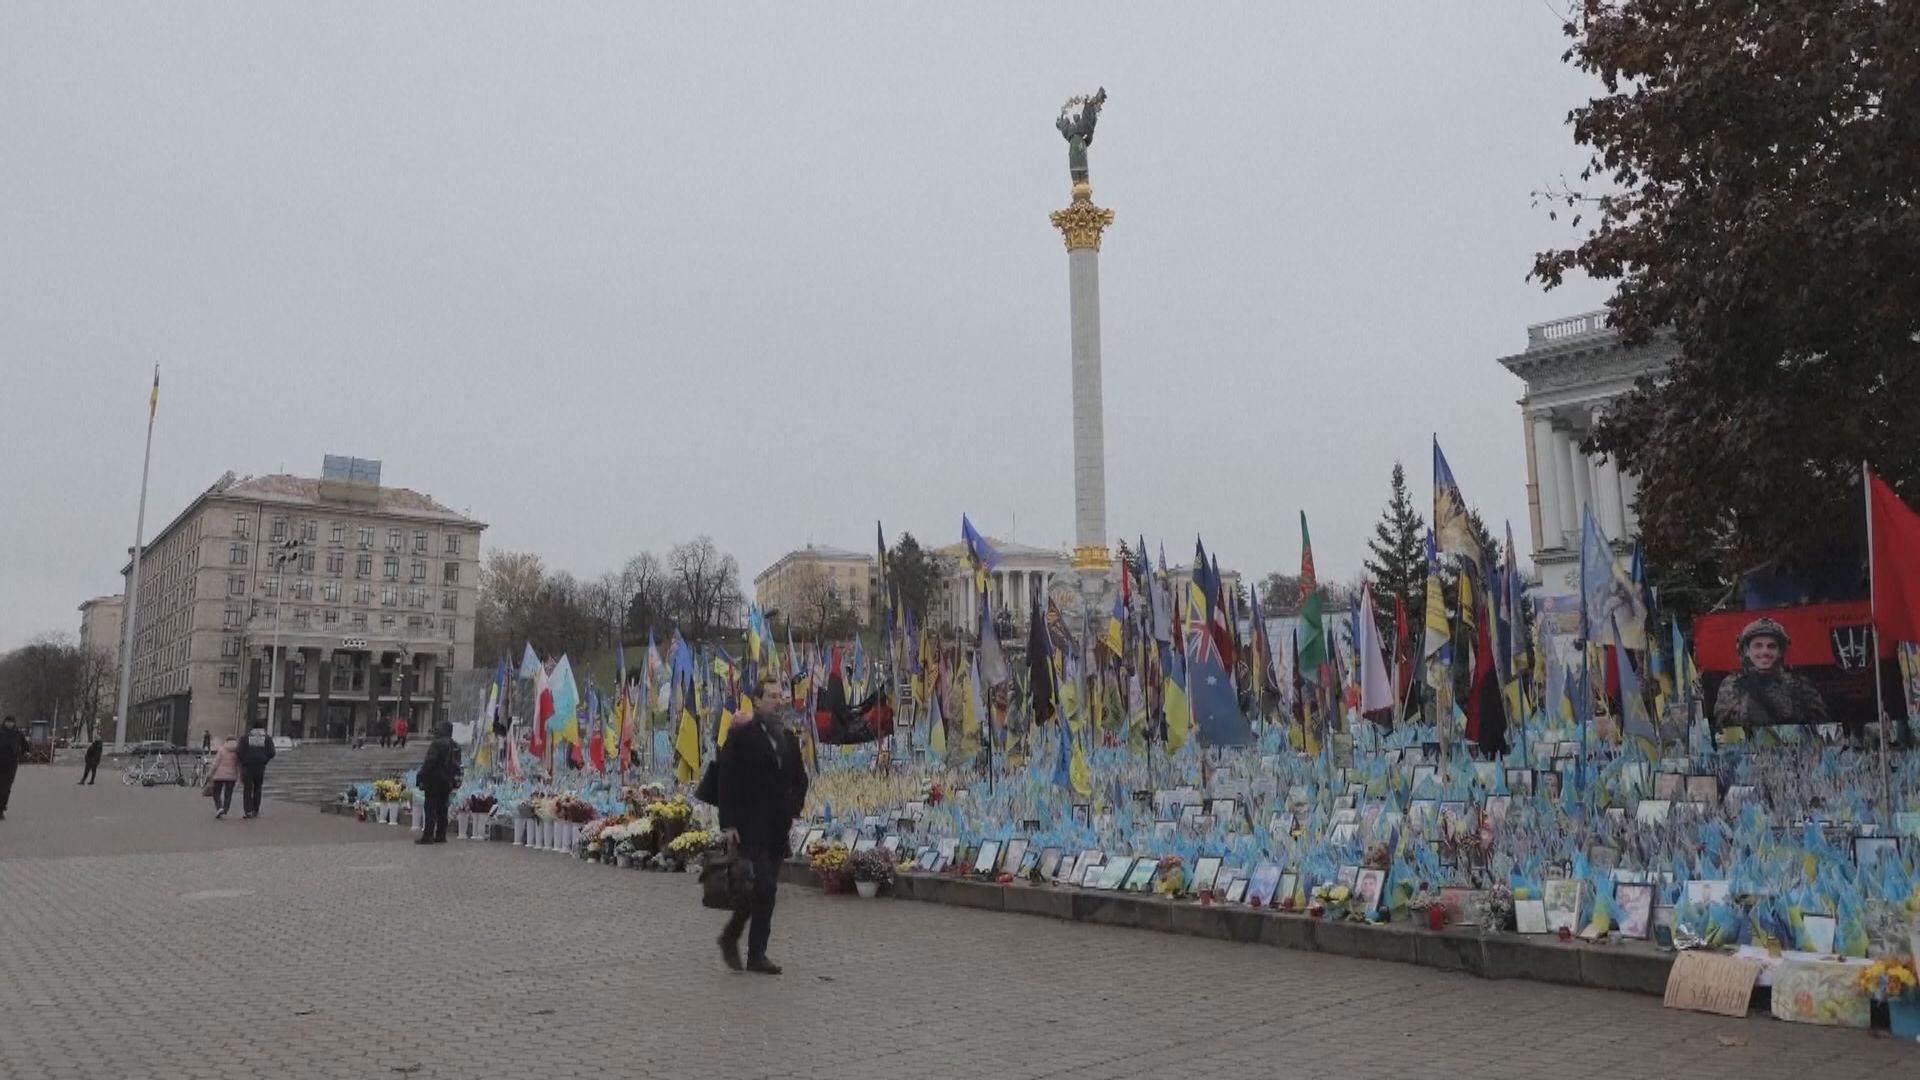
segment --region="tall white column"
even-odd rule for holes
[[[1105,589],[1111,561],[1106,536],[1104,466],[1104,435],[1098,258],[1102,235],[1113,220],[1113,211],[1094,205],[1084,155],[1085,143],[1070,143],[1071,205],[1050,215],[1050,222],[1061,231],[1068,252],[1069,274],[1075,505],[1075,569],[1080,573],[1083,597],[1088,606],[1095,606]]]
[[[1621,539],[1626,532],[1622,505],[1620,479],[1617,462],[1610,456],[1604,459],[1592,458],[1593,478],[1593,494],[1596,517],[1609,539]],[[1596,426],[1605,418],[1604,408],[1596,407],[1590,411],[1590,418]]]
[[[1585,509],[1593,505],[1592,465],[1590,459],[1581,451],[1577,437],[1569,437],[1568,442],[1570,468],[1572,472],[1575,497],[1575,537],[1579,536],[1584,527]],[[1597,520],[1598,512],[1597,506],[1594,511]]]
[[[1559,483],[1560,471],[1557,466],[1556,445],[1550,417],[1543,414],[1532,419],[1531,435],[1533,442],[1540,532],[1539,541],[1542,550],[1559,548],[1565,545],[1565,531],[1562,516],[1563,495]]]
[[[1580,473],[1584,474],[1584,463],[1566,428],[1555,425],[1551,433],[1553,445],[1550,459],[1555,478],[1560,525],[1564,544],[1577,543],[1577,532],[1579,528],[1580,497],[1575,478],[1576,474],[1575,462],[1580,461]]]

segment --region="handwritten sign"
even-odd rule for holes
[[[1760,971],[1760,964],[1741,958],[1685,952],[1677,958],[1671,969],[1664,999],[1664,1007],[1736,1017],[1746,1016],[1755,981]]]

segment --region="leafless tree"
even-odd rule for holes
[[[668,554],[667,568],[670,584],[670,606],[685,636],[692,640],[708,639],[717,630],[737,626],[743,610],[738,564],[732,555],[720,552],[710,536],[703,535],[692,541],[676,545]]]

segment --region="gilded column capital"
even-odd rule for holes
[[[1070,251],[1084,248],[1099,251],[1104,230],[1113,223],[1115,214],[1112,210],[1099,207],[1091,201],[1090,186],[1083,181],[1074,183],[1072,202],[1068,208],[1052,212],[1050,218],[1051,224],[1062,232],[1066,247]]]

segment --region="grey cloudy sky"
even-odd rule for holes
[[[148,534],[224,471],[316,473],[326,451],[383,458],[387,477],[489,522],[488,545],[530,549],[584,576],[705,531],[738,557],[746,577],[805,541],[870,548],[876,519],[942,544],[957,538],[963,510],[988,532],[1042,546],[1072,541],[1066,252],[1046,213],[1067,203],[1065,145],[1051,124],[1062,99],[1104,83],[1111,97],[1091,154],[1096,198],[1119,215],[1101,253],[1110,531],[1188,553],[1198,532],[1226,565],[1255,573],[1298,566],[1297,511],[1309,513],[1322,576],[1354,574],[1397,458],[1427,498],[1429,432],[1437,431],[1467,498],[1525,535],[1524,452],[1516,382],[1493,359],[1523,348],[1525,325],[1599,306],[1605,290],[1582,282],[1547,296],[1524,279],[1534,250],[1570,238],[1529,196],[1581,162],[1563,118],[1593,87],[1562,64],[1560,27],[1540,0],[1215,5],[264,3],[134,5],[17,0],[0,7],[0,377],[8,462],[0,486],[0,649],[47,630],[77,630],[80,601],[112,590],[132,531],[150,365],[163,365]]]

